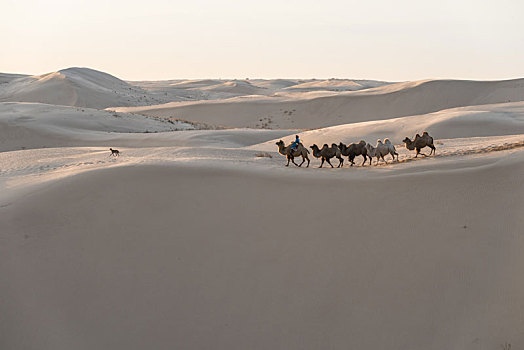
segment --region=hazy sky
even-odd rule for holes
[[[44,1],[0,0],[2,19],[0,23],[0,72],[40,74],[73,66],[89,67],[107,72],[127,80],[143,80],[189,78],[367,78],[393,81],[438,78],[495,79],[524,77],[524,0],[396,0],[324,1],[292,0],[235,1],[229,0],[206,1],[196,0],[175,1],[161,0],[138,1],[128,0]]]

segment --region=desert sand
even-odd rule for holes
[[[0,264],[0,349],[436,349],[498,349],[509,343],[514,350],[524,343],[524,279],[519,272],[524,263],[524,185],[524,80],[478,82],[434,80],[398,83],[337,80],[318,81],[293,79],[235,81],[212,79],[201,81],[125,82],[102,72],[76,68],[40,76],[0,75]],[[289,143],[298,132],[305,145],[391,138],[399,154],[399,161],[362,166],[318,169],[320,162],[311,156],[310,168],[285,167],[285,158],[277,153],[275,142],[282,139]],[[417,158],[402,146],[402,138],[427,130],[435,138],[436,156]],[[120,149],[120,157],[110,157],[109,147]]]

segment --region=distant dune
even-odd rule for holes
[[[13,80],[25,77],[27,77],[27,75],[21,74],[14,74],[4,73],[0,73],[0,84],[6,84],[12,81]],[[0,85],[0,93],[2,90],[3,86]]]
[[[219,100],[235,97],[251,95],[271,96],[278,95],[283,95],[290,96],[294,93],[299,92],[319,92],[342,91],[351,91],[365,89],[379,86],[390,83],[370,80],[354,80],[335,79],[323,80],[311,79],[307,80],[297,79],[237,79],[231,80],[209,79],[202,79],[200,80],[176,80],[154,81],[129,81],[130,84],[142,88],[158,98],[174,101]]]
[[[301,137],[306,144],[320,144],[336,142],[342,142],[346,143],[357,142],[362,139],[374,145],[378,139],[389,138],[394,144],[402,144],[402,140],[407,136],[413,138],[416,133],[428,132],[437,139],[468,138],[486,136],[498,136],[524,134],[524,102],[462,107],[444,110],[428,114],[365,122],[346,124],[312,130],[300,133]],[[253,148],[269,151],[275,148],[275,140],[271,140],[264,144],[253,146]],[[293,141],[294,135],[283,138],[288,144]]]
[[[383,85],[390,84],[385,82],[369,80],[356,80],[334,79],[327,80],[317,80],[291,86],[285,88],[285,90],[290,91],[301,91],[305,92],[310,91],[353,91],[372,88],[378,87]]]
[[[123,112],[131,112],[160,117],[173,117],[215,125],[234,127],[301,128],[317,128],[349,123],[377,120],[435,112],[440,110],[464,106],[511,102],[524,100],[524,79],[501,81],[432,80],[391,84],[369,89],[351,92],[332,93],[325,95],[306,93],[289,96],[283,95],[276,97],[263,97],[250,99],[240,98],[229,100],[203,101],[180,103],[171,103],[154,106],[114,109]]]
[[[261,89],[253,85],[247,81],[230,81],[203,88],[203,90],[219,92],[225,92],[234,94],[245,95],[249,95],[256,94]]]
[[[86,68],[71,68],[36,76],[25,76],[10,80],[7,84],[0,86],[0,102],[37,102],[51,104],[84,107],[101,109],[112,106],[132,106],[144,104],[150,104],[165,101],[148,96],[147,92],[138,87],[133,86],[109,74]]]

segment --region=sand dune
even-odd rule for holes
[[[170,103],[162,105],[144,107],[116,108],[115,110],[154,116],[173,117],[215,125],[235,127],[300,128],[316,128],[341,124],[384,119],[435,112],[441,110],[456,107],[519,101],[524,100],[524,79],[503,81],[477,81],[437,80],[391,84],[376,88],[351,92],[344,92],[333,95],[307,98],[307,94],[301,97],[296,95],[253,99],[241,99],[220,101],[203,101],[187,103]]]
[[[168,122],[138,115],[103,111],[85,108],[60,106],[34,103],[0,103],[0,152],[24,149],[59,147],[107,145],[105,146],[148,147],[183,146],[195,146],[236,147],[256,144],[293,133],[295,131],[281,130],[214,130],[195,132],[186,131],[182,132],[172,132],[178,130],[195,130],[201,126],[177,121]]]
[[[202,79],[200,80],[177,80],[155,81],[129,81],[130,84],[142,88],[150,93],[169,96],[172,101],[222,99],[231,97],[258,94],[256,95],[271,96],[276,94],[283,95],[288,95],[293,92],[305,92],[320,91],[324,92],[333,91],[351,91],[372,88],[389,83],[379,81],[365,80],[332,79],[326,80],[309,79],[305,80],[299,79],[250,79],[240,80]]]
[[[259,87],[267,89],[274,92],[280,90],[296,85],[303,83],[307,81],[302,80],[284,79],[268,79],[270,80],[262,79],[251,79],[250,81],[255,85]]]
[[[271,348],[315,349],[378,348],[408,349],[497,348],[506,342],[521,344],[524,325],[520,311],[524,301],[524,280],[518,278],[524,244],[520,232],[524,207],[521,181],[524,153],[520,151],[500,157],[456,161],[442,168],[442,161],[422,160],[409,168],[387,168],[329,170],[268,168],[264,165],[224,167],[159,163],[91,171],[44,185],[17,191],[25,194],[1,202],[0,284],[4,301],[1,305],[0,324],[5,348],[37,349],[106,348],[136,349],[173,347],[190,349]],[[425,163],[423,170],[412,168]]]
[[[415,134],[427,131],[436,139],[464,138],[484,136],[494,136],[524,134],[524,102],[509,103],[455,108],[428,114],[374,121],[340,125],[303,132],[299,133],[305,144],[309,145],[314,143],[318,145],[342,142],[346,143],[357,142],[363,139],[374,145],[377,139],[389,138],[394,144],[402,144],[402,140],[406,137],[413,138]],[[252,146],[254,148],[267,151],[274,149],[276,140],[271,140],[263,144]],[[294,141],[294,135],[283,138],[286,143]]]
[[[38,76],[27,76],[12,80],[0,88],[0,102],[37,102],[60,105],[96,108],[101,109],[112,106],[131,106],[156,103],[167,101],[164,99],[160,99],[149,96],[147,92],[106,73],[86,68],[71,68]]]
[[[166,132],[174,130],[191,130],[199,126],[175,121],[169,123],[162,119],[158,120],[138,115],[59,106],[25,103],[0,103],[0,151],[46,147],[112,145],[148,147],[183,146],[197,146],[230,147],[249,146],[253,149],[272,152],[276,150],[275,141],[281,138],[290,143],[298,132],[306,145],[343,142],[345,143],[356,142],[362,139],[374,144],[378,138],[389,138],[398,146],[406,136],[412,137],[417,133],[429,131],[437,140],[442,139],[524,134],[524,102],[509,103],[455,108],[428,114],[376,121],[346,124],[303,132],[285,129],[275,130],[256,129],[204,130],[196,132]]]
[[[201,89],[207,91],[219,92],[223,92],[232,94],[245,95],[249,95],[256,94],[261,89],[246,81],[230,81],[203,88]]]
[[[330,79],[328,80],[323,80],[317,81],[317,80],[291,86],[285,88],[285,90],[290,91],[327,91],[353,91],[372,88],[378,87],[389,83],[377,81],[369,80],[358,80],[336,79]]]
[[[8,83],[13,80],[25,77],[27,77],[27,75],[21,74],[14,74],[4,73],[0,73],[0,84],[5,84]],[[0,86],[0,93],[4,87],[1,85]]]
[[[47,147],[68,146],[83,144],[88,145],[105,140],[113,140],[116,135],[125,135],[131,133],[149,133],[171,131],[171,130],[194,129],[193,125],[180,122],[168,122],[131,114],[110,112],[86,108],[59,106],[35,103],[0,103],[0,151]]]

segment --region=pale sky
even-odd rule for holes
[[[524,0],[374,0],[346,1],[272,0],[250,1],[219,0],[215,1],[193,0],[178,1],[158,0],[139,1],[129,0],[44,1],[0,0],[2,19],[0,23],[0,72],[40,74],[75,66],[97,69],[127,80],[143,80],[199,78],[347,78],[397,81],[436,78],[483,79],[524,78]]]

